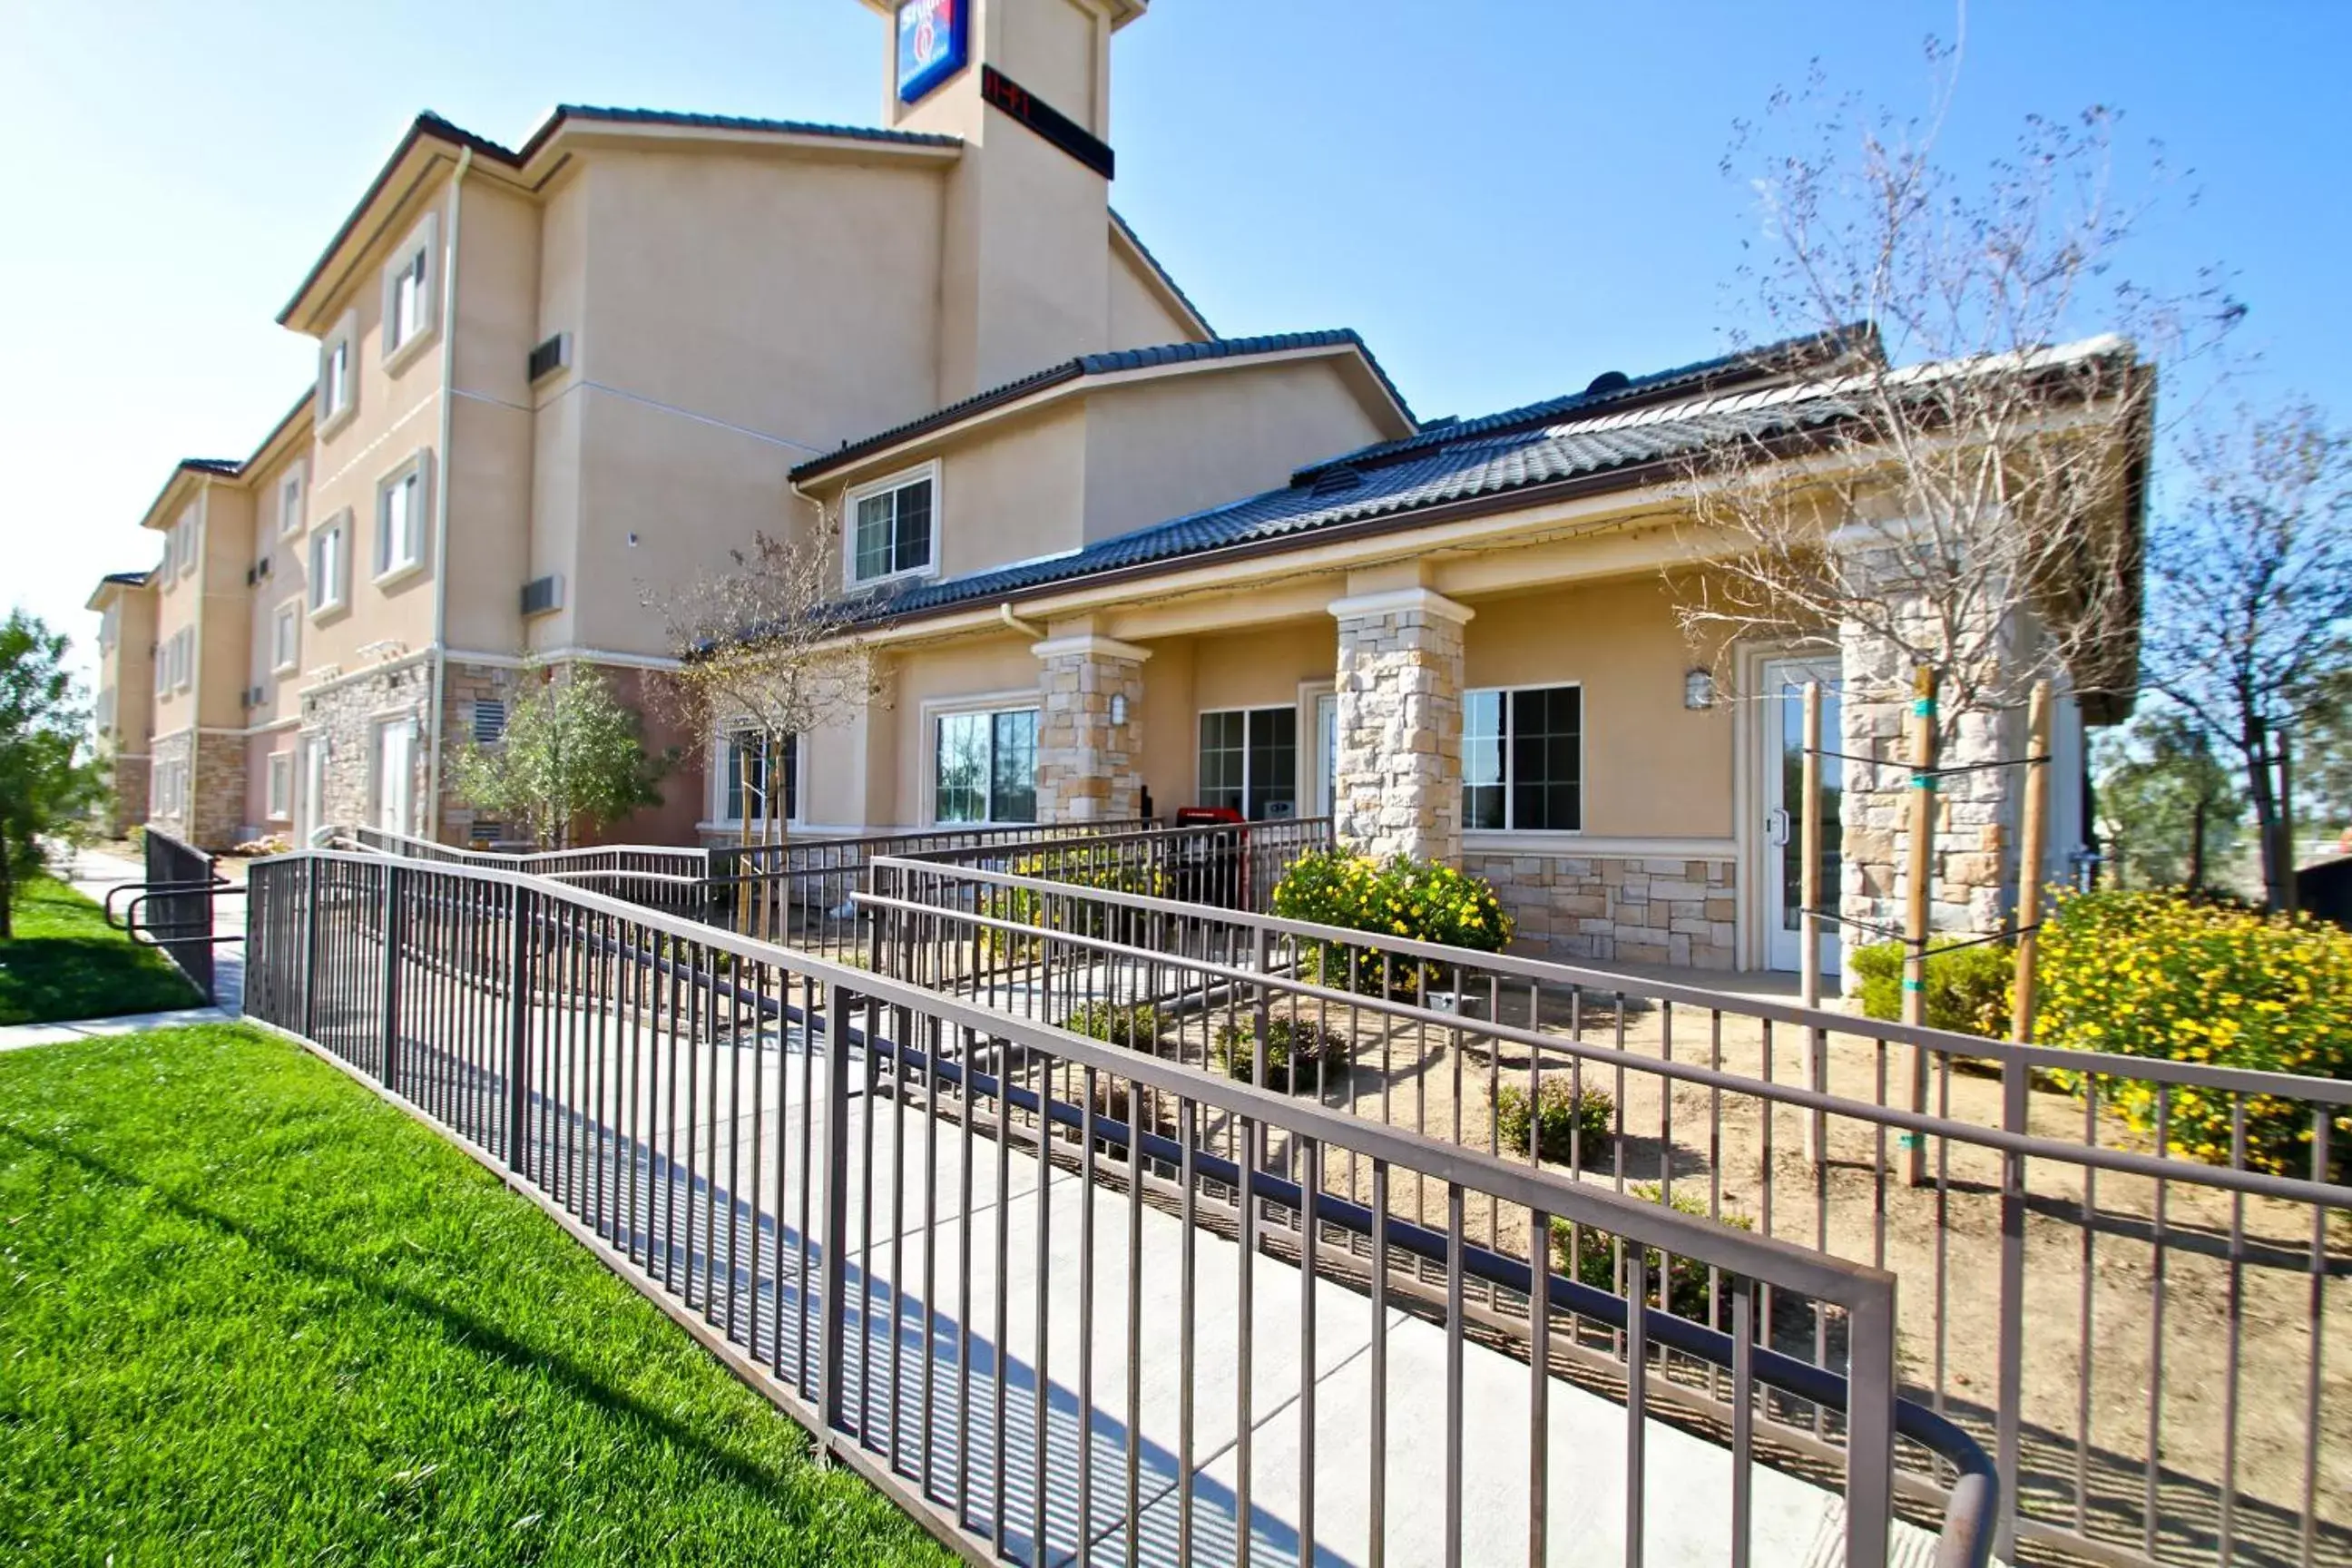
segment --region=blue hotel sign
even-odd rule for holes
[[[969,39],[969,0],[905,0],[897,12],[897,68],[898,99],[905,103],[914,103],[967,64]]]

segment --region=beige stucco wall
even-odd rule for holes
[[[1090,394],[1085,476],[1086,537],[1089,542],[1283,486],[1298,468],[1402,432],[1377,423],[1330,359],[1237,363],[1200,373],[1103,387]]]
[[[449,408],[447,572],[445,637],[450,647],[468,651],[513,652],[522,645],[519,595],[529,563],[534,445],[527,356],[539,336],[540,208],[495,182],[468,180],[460,189],[451,384],[457,393]]]
[[[249,596],[245,576],[254,563],[254,511],[251,494],[238,486],[216,481],[205,485],[202,501],[202,562],[196,581],[201,584],[202,602],[197,616],[199,654],[195,676],[196,721],[207,728],[240,728],[248,721],[241,699],[251,679]]]
[[[1200,333],[1163,300],[1160,292],[1146,280],[1142,265],[1115,243],[1109,269],[1108,297],[1110,345],[1115,348],[1145,347],[1198,340]]]
[[[144,755],[151,739],[155,708],[153,652],[157,631],[157,595],[154,589],[121,586],[112,599],[116,610],[115,640],[103,650],[100,666],[100,689],[113,692],[113,721],[100,736],[101,747],[113,755]]]
[[[441,363],[438,333],[449,331],[444,311],[435,338],[389,373],[382,350],[383,265],[428,211],[441,213],[440,239],[446,244],[446,174],[411,194],[383,225],[383,246],[348,275],[320,314],[330,331],[347,309],[355,315],[356,405],[349,419],[317,438],[311,460],[310,533],[348,511],[351,524],[348,608],[308,624],[303,665],[306,673],[331,664],[349,673],[373,660],[359,651],[373,644],[398,643],[412,650],[429,645],[433,634],[434,577],[442,568],[428,548],[423,569],[384,587],[373,582],[377,530],[376,498],[379,482],[421,450],[432,454],[431,508],[446,479],[438,452]]]
[[[895,826],[920,826],[931,823],[932,731],[940,706],[969,699],[1003,695],[1003,707],[1034,705],[1039,689],[1040,667],[1028,638],[1005,635],[912,653],[897,661],[892,728],[896,783],[888,823]],[[830,766],[820,755],[819,767]]]
[[[1727,837],[1733,833],[1734,725],[1729,703],[1694,712],[1682,707],[1683,677],[1692,663],[1663,579],[1648,575],[1608,583],[1473,601],[1476,615],[1465,629],[1465,678],[1467,688],[1582,683],[1584,718],[1584,832],[1593,836]]]
[[[1033,416],[988,427],[980,437],[949,447],[942,460],[939,497],[941,574],[950,577],[1079,547],[1082,541],[1084,487],[1088,415],[1084,404],[1074,399]]]
[[[268,569],[253,588],[239,595],[245,602],[247,646],[245,680],[263,692],[261,704],[244,712],[239,723],[251,727],[299,719],[300,671],[309,666],[311,650],[307,609],[307,522],[311,510],[307,488],[310,442],[298,433],[239,480],[251,518],[252,558],[256,563],[267,559]],[[278,607],[290,602],[295,605],[297,620],[296,660],[293,670],[282,676],[273,668],[273,629]],[[299,469],[305,474],[304,522],[291,534],[281,532],[281,487],[289,473]]]
[[[929,167],[814,161],[804,158],[604,153],[565,197],[585,203],[579,321],[541,317],[541,331],[574,330],[579,368],[578,534],[571,571],[575,645],[635,653],[661,652],[658,630],[641,601],[719,563],[758,528],[779,529],[796,512],[786,478],[794,462],[937,405],[939,178]],[[550,263],[564,261],[569,242],[549,245]]]

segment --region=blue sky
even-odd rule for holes
[[[1906,111],[1929,96],[1922,39],[1956,31],[1949,3],[1591,5],[1582,0],[1160,0],[1119,38],[1114,65],[1115,201],[1224,334],[1349,325],[1360,330],[1423,416],[1480,413],[1579,387],[1607,368],[1636,372],[1718,353],[1746,302],[1728,281],[1755,218],[1748,194],[1717,169],[1732,124],[1819,60],[1833,82]],[[853,0],[563,0],[560,5],[422,0],[369,8],[248,0],[176,5],[0,0],[0,297],[10,303],[0,395],[0,448],[16,500],[0,524],[0,594],[86,639],[95,626],[79,607],[100,573],[149,564],[156,552],[135,521],[181,455],[244,456],[307,384],[312,349],[272,319],[416,111],[427,107],[498,141],[518,143],[558,100],[874,122],[882,93],[881,21]],[[2263,355],[2249,391],[2302,393],[2352,416],[2352,330],[2339,303],[2352,213],[2336,103],[2352,45],[2352,5],[1983,0],[1969,8],[1959,94],[1941,145],[1948,162],[1972,170],[2011,144],[2023,115],[2120,105],[2126,147],[2158,139],[2183,179],[2128,262],[2135,276],[2177,281],[2205,261],[2228,263],[2252,311],[2239,343]]]

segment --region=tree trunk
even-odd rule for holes
[[[2189,858],[2186,880],[2189,890],[2193,893],[2203,890],[2206,873],[2206,851],[2209,801],[2201,796],[2192,806],[2191,838]]]
[[[2263,879],[2265,907],[2273,912],[2284,909],[2279,835],[2280,811],[2271,767],[2270,736],[2260,723],[2251,724],[2240,741],[2240,750],[2245,760],[2250,795],[2256,816],[2257,840]]]
[[[14,883],[10,846],[5,830],[0,830],[0,941],[13,941],[13,905]]]

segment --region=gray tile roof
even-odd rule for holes
[[[806,479],[915,437],[956,424],[989,408],[1080,377],[1182,363],[1344,345],[1354,347],[1408,419],[1413,417],[1402,396],[1356,332],[1345,329],[1176,343],[1078,356],[988,390],[797,465],[792,471],[793,480]]]
[[[1643,377],[1643,384],[1712,384],[1717,390],[1628,407],[1612,394],[1584,394],[1426,431],[1418,436],[1371,447],[1299,471],[1291,485],[1101,541],[1068,554],[938,581],[917,583],[863,600],[862,617],[876,622],[928,614],[1092,578],[1170,569],[1223,553],[1276,550],[1322,531],[1412,521],[1417,514],[1577,480],[1606,481],[1612,474],[1629,488],[1654,476],[1650,467],[1733,438],[1763,439],[1816,430],[1855,416],[1861,405],[1829,381],[1795,382],[1775,374],[1727,387],[1698,372],[1726,368],[1723,361]],[[2054,358],[2113,352],[2117,341],[2107,338],[2050,352]],[[1530,412],[1556,409],[1557,418]]]

